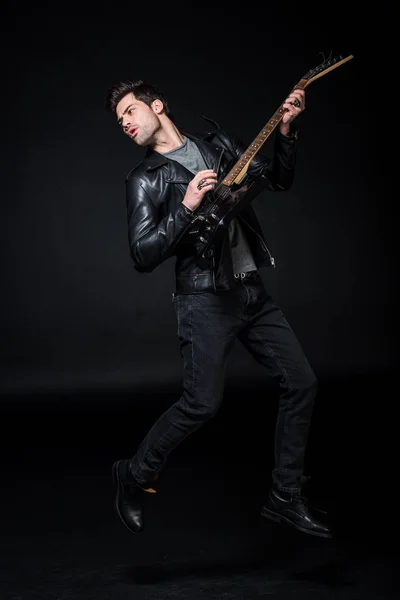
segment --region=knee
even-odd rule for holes
[[[201,421],[206,422],[212,419],[216,416],[217,413],[219,408],[219,404],[217,405],[213,405],[205,404],[203,405],[202,405],[199,411],[199,417]]]
[[[188,397],[184,395],[182,399],[182,407],[185,412],[193,417],[198,421],[205,422],[212,419],[218,412],[221,402],[221,396],[216,396],[210,397],[200,396]]]
[[[315,375],[312,370],[306,369],[306,370],[297,372],[295,376],[291,377],[289,381],[286,381],[286,389],[293,392],[300,393],[303,395],[307,395],[308,397],[313,398],[316,396],[318,388],[318,381]]]
[[[195,403],[195,409],[198,416],[198,419],[204,422],[208,421],[214,418],[218,411],[222,399],[213,397],[215,398],[211,398],[203,399]]]
[[[306,378],[305,381],[305,386],[307,390],[312,391],[316,393],[318,389],[318,380],[316,376],[312,371]]]
[[[309,397],[314,399],[317,393],[318,387],[318,381],[316,375],[312,371],[308,371],[303,373],[298,385],[297,388],[300,391],[307,394]]]

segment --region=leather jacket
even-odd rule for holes
[[[179,163],[149,149],[143,159],[126,176],[126,198],[129,246],[135,269],[140,272],[151,272],[164,261],[172,256],[176,257],[175,269],[176,293],[193,293],[207,291],[230,290],[236,283],[234,276],[227,232],[209,260],[199,260],[197,243],[184,234],[189,230],[195,213],[182,204],[188,184],[194,175]],[[276,130],[272,157],[268,158],[258,152],[251,161],[246,177],[261,179],[261,190],[276,191],[287,191],[293,184],[298,130],[292,126],[290,136],[284,136]],[[247,148],[241,141],[223,131],[210,119],[203,117],[215,125],[212,129],[201,135],[195,135],[185,132],[181,132],[196,143],[208,167],[217,173],[218,181],[223,179]],[[264,266],[275,266],[256,215],[251,204],[244,207],[237,216],[249,243],[257,268]]]

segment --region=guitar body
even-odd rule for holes
[[[265,186],[265,181],[261,178],[258,180],[252,180],[248,176],[240,186],[234,185],[230,188],[227,188],[227,193],[217,200],[215,192],[209,192],[205,201],[196,212],[189,234],[194,235],[201,243],[200,258],[210,258],[213,254],[213,250],[228,229],[231,220],[257,197]]]

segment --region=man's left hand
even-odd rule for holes
[[[281,133],[285,134],[289,133],[289,124],[302,113],[305,109],[305,91],[302,89],[294,89],[285,101],[282,106],[285,111],[281,120],[280,129]]]

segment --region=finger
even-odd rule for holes
[[[305,97],[305,92],[304,90],[299,88],[294,88],[290,94],[290,95],[294,95],[298,97],[300,99],[304,99]]]
[[[212,180],[214,181],[215,180],[216,182],[217,178],[216,175],[210,175],[207,177],[205,177],[201,179],[198,183],[199,184],[203,184]]]
[[[290,103],[294,103],[296,101],[302,103],[303,103],[303,99],[302,97],[295,94],[290,94],[286,100],[286,102]]]
[[[303,99],[305,98],[305,94],[304,90],[297,88],[296,88],[292,90],[288,96],[290,97],[294,96],[300,98],[298,99]]]
[[[207,170],[202,170],[197,173],[196,176],[202,179],[203,179],[213,174],[215,174],[213,170],[211,169],[205,169]]]
[[[209,191],[215,187],[215,183],[213,182],[209,182],[211,183],[207,183],[200,188],[199,191],[201,192],[205,192]]]
[[[297,89],[292,91],[287,100],[288,101],[292,103],[296,106],[301,105],[301,106],[305,106],[305,97],[304,90],[301,90]]]
[[[284,103],[282,106],[286,111],[294,115],[295,114],[297,115],[300,111],[301,113],[301,107],[297,107],[292,103]]]
[[[207,185],[210,183],[215,183],[217,182],[217,178],[214,176],[212,177],[210,177],[202,179],[198,184],[198,186],[200,185],[202,186]]]
[[[200,180],[196,187],[200,190],[201,190],[205,188],[210,186],[210,185],[214,186],[217,182],[217,181],[216,177],[209,177],[211,178],[207,178]]]
[[[200,171],[196,176],[198,179],[200,175],[200,181],[202,181],[208,179],[215,179],[217,178],[217,174],[214,171],[211,170],[207,171]]]
[[[284,109],[285,109],[290,112],[297,115],[304,108],[298,99],[294,99],[292,100],[288,100],[282,105]]]
[[[296,104],[294,98],[293,100],[287,99],[283,105],[283,108],[290,111],[298,111],[301,107],[301,105],[299,106],[296,105],[301,103],[298,100]]]

